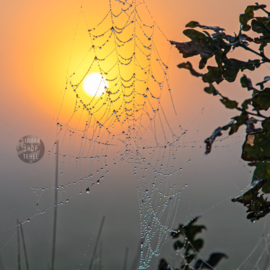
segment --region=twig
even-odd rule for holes
[[[240,107],[235,108],[239,111],[245,112],[245,113],[259,117],[266,119],[269,118],[263,115],[258,111],[257,113],[254,113],[247,111],[244,109]],[[228,98],[224,96],[217,90],[216,90],[218,95],[222,97],[223,98]]]
[[[29,265],[28,260],[26,247],[25,242],[23,230],[22,223],[20,223],[21,234],[23,243],[23,248],[25,257],[26,265],[26,269],[29,270]]]
[[[252,115],[266,119],[269,118],[263,115],[258,112],[257,114],[255,113],[250,112],[243,109],[239,107],[235,108],[238,110],[246,113]]]
[[[95,244],[94,251],[92,255],[92,257],[90,263],[89,270],[92,270],[92,268],[95,256],[96,256],[97,247],[99,242],[99,238],[100,238],[104,222],[105,218],[104,216],[102,219],[102,220],[99,230],[98,236]]]
[[[58,193],[58,166],[59,148],[59,142],[57,139],[56,144],[56,159],[55,176],[55,193],[54,210],[54,215],[53,232],[53,236],[52,253],[52,261],[51,270],[54,270],[55,254],[56,236],[57,218],[57,211]]]
[[[256,51],[242,44],[240,44],[240,47],[244,48],[244,49],[254,53],[255,54],[261,57],[264,61],[265,62],[270,62],[270,59],[265,56],[264,54],[256,52]]]

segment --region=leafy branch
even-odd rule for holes
[[[253,86],[251,79],[244,74],[240,79],[241,86],[249,91],[250,97],[240,104],[236,101],[224,96],[215,86],[225,81],[231,83],[235,81],[239,73],[246,70],[253,71],[260,68],[265,63],[270,63],[270,59],[265,54],[265,48],[270,42],[270,13],[266,9],[266,5],[260,5],[257,3],[254,5],[247,6],[244,13],[239,16],[240,27],[238,34],[230,35],[226,34],[225,29],[220,27],[215,27],[203,25],[198,22],[194,21],[189,22],[183,32],[190,40],[189,42],[181,42],[169,41],[177,48],[184,58],[187,58],[199,55],[201,58],[198,66],[200,70],[207,68],[207,73],[197,72],[189,61],[179,64],[177,68],[190,70],[191,75],[203,79],[201,80],[209,85],[203,89],[205,92],[214,96],[218,95],[222,104],[228,109],[241,113],[233,117],[229,123],[223,126],[217,127],[209,137],[205,139],[206,147],[206,154],[211,153],[212,146],[218,136],[222,136],[223,132],[228,131],[229,135],[235,134],[242,125],[246,126],[246,139],[243,145],[242,159],[246,161],[250,161],[249,165],[256,167],[254,171],[252,182],[260,181],[261,185],[256,185],[256,192],[252,193],[254,198],[250,202],[248,211],[254,208],[252,220],[258,219],[264,216],[259,211],[259,205],[264,209],[262,213],[267,214],[270,212],[270,204],[262,196],[258,197],[261,189],[262,193],[270,193],[270,153],[270,122],[270,118],[261,112],[269,110],[270,104],[270,89],[264,86],[270,80],[270,76],[265,76],[263,81],[257,83],[258,88]],[[228,53],[236,48],[243,49],[253,53],[256,58],[243,61],[233,58],[229,58]],[[207,65],[209,58],[214,58],[216,65],[214,66]],[[258,10],[262,10],[267,16],[254,16]],[[255,123],[262,123],[260,128],[255,127]],[[253,38],[247,34],[249,31],[253,32]],[[243,200],[233,200],[240,202],[247,206]],[[193,29],[198,27],[201,31]],[[254,48],[249,48],[252,43]],[[256,45],[260,47],[255,49]]]

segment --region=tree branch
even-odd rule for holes
[[[258,112],[257,114],[255,113],[250,112],[245,110],[245,109],[239,107],[235,108],[240,111],[245,112],[248,114],[252,115],[266,119],[269,118],[265,116]]]
[[[246,50],[247,50],[254,53],[255,54],[261,57],[264,61],[265,62],[269,62],[270,64],[270,59],[265,56],[264,54],[256,52],[256,51],[242,44],[239,45],[239,46],[245,49]]]

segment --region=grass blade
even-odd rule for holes
[[[126,248],[125,252],[125,256],[124,261],[123,270],[126,270],[127,266],[128,250],[128,248]]]
[[[21,266],[20,255],[20,224],[18,218],[17,221],[17,241],[18,257],[17,256],[18,264],[18,270],[21,270]]]
[[[98,245],[102,230],[105,219],[105,217],[103,217],[102,220],[99,230],[98,236],[95,244],[94,251],[92,255],[92,257],[90,263],[89,270],[92,270],[93,262],[94,262],[94,258],[95,258]]]
[[[23,248],[25,257],[26,265],[26,269],[29,270],[29,266],[26,247],[24,236],[22,223],[20,223],[21,235],[23,244]]]
[[[58,183],[58,167],[59,149],[59,142],[57,139],[56,144],[56,155],[55,180],[55,194],[54,209],[54,213],[53,230],[53,236],[52,253],[52,261],[51,270],[54,270],[55,254],[56,237],[57,219],[57,211],[58,193],[58,189],[57,191]]]

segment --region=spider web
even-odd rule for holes
[[[180,139],[186,133],[178,127],[178,135],[173,131],[162,106],[161,97],[164,92],[171,97],[171,103],[177,120],[169,86],[168,67],[164,60],[168,61],[169,54],[171,47],[164,34],[151,18],[147,24],[142,21],[141,13],[152,17],[144,1],[120,1],[114,2],[110,1],[109,11],[99,24],[92,28],[88,28],[89,41],[87,53],[73,72],[68,70],[65,90],[57,116],[57,135],[60,141],[60,154],[62,158],[60,162],[60,193],[62,203],[70,201],[70,195],[75,191],[68,188],[71,184],[80,195],[84,192],[90,193],[96,184],[100,184],[107,176],[109,172],[108,165],[111,156],[114,164],[125,162],[131,164],[135,179],[139,180],[138,191],[141,236],[140,253],[140,269],[145,269],[149,267],[153,256],[159,256],[161,247],[169,240],[168,236],[176,215],[181,192],[186,187],[181,181],[177,181],[181,170],[176,162],[176,153]],[[107,80],[108,84],[101,96],[86,97],[83,88],[83,82],[87,75],[97,71]],[[71,183],[67,183],[69,177],[65,176],[65,161],[69,157],[75,161],[75,174]],[[75,105],[67,122],[63,122],[62,115],[67,107],[66,100],[71,92]],[[87,26],[87,17],[83,15]],[[160,44],[163,53],[159,53]]]

